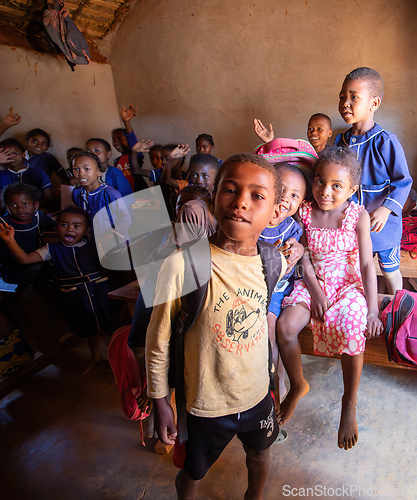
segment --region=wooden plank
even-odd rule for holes
[[[2,5],[0,5],[0,12],[2,13],[13,17],[14,16],[21,18],[25,18],[27,15],[28,14],[24,11],[17,9],[12,8]]]
[[[401,365],[389,360],[384,337],[383,336],[366,340],[364,358],[364,363],[393,368],[397,368],[409,370],[417,370],[417,367],[410,367]],[[302,354],[311,355],[318,355],[313,352],[313,335],[310,328],[306,327],[300,333],[298,338],[300,343]],[[387,295],[379,294],[378,299],[379,305],[383,299]],[[335,355],[333,358],[340,359],[340,355]],[[328,356],[320,356],[324,358]]]

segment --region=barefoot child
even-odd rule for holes
[[[402,210],[413,182],[411,178],[403,149],[396,136],[382,128],[374,122],[374,115],[381,103],[384,91],[383,79],[379,73],[371,68],[362,67],[354,70],[345,77],[339,96],[339,112],[346,123],[352,125],[350,129],[336,137],[335,145],[349,148],[354,152],[363,169],[359,188],[352,200],[363,205],[370,215],[373,251],[378,254],[378,261],[390,295],[404,287],[400,267],[400,243],[402,232]]]
[[[269,337],[271,344],[274,364],[278,364],[278,369],[275,373],[275,381],[276,387],[275,396],[278,402],[284,398],[286,391],[284,383],[285,372],[282,363],[278,358],[278,347],[276,341],[276,322],[281,312],[281,304],[284,297],[290,294],[294,286],[294,266],[305,250],[301,244],[297,244],[302,234],[302,230],[299,224],[291,217],[296,214],[306,194],[307,185],[304,175],[296,166],[285,163],[277,163],[275,167],[281,180],[282,188],[281,201],[279,207],[280,217],[276,224],[267,226],[261,233],[260,239],[278,246],[283,245],[280,250],[285,253],[288,249],[287,263],[288,267],[287,272],[281,281],[277,283],[272,295],[267,316]]]
[[[344,148],[328,147],[320,153],[313,182],[313,202],[304,204],[299,208],[310,255],[305,254],[301,261],[303,268],[303,280],[296,285],[291,295],[283,300],[283,310],[277,322],[277,338],[280,354],[290,380],[290,391],[281,406],[278,416],[279,423],[285,423],[291,416],[299,399],[308,392],[309,386],[303,375],[298,334],[310,321],[314,337],[314,349],[317,354],[330,356],[340,353],[344,385],[341,416],[338,437],[339,448],[348,449],[355,445],[358,439],[356,416],[357,393],[362,369],[365,346],[365,331],[368,338],[380,335],[382,331],[382,324],[378,317],[376,275],[373,262],[369,215],[362,207],[349,200],[358,188],[361,170],[353,154]]]
[[[0,224],[0,238],[4,241],[14,258],[21,264],[30,264],[51,259],[55,270],[60,280],[62,309],[65,318],[72,331],[78,336],[87,339],[91,354],[91,358],[84,369],[84,373],[88,373],[101,359],[99,344],[99,331],[105,331],[111,334],[116,327],[113,301],[107,298],[107,294],[110,290],[107,277],[101,275],[97,254],[94,245],[86,239],[86,232],[90,225],[90,217],[82,209],[75,207],[69,207],[61,212],[57,222],[57,231],[60,239],[59,243],[51,243],[33,252],[27,253],[18,246],[14,237],[15,233],[14,228],[7,224]]]
[[[214,190],[214,215],[219,225],[217,232],[210,238],[211,260],[211,277],[202,309],[194,324],[184,335],[185,375],[185,387],[188,439],[185,443],[185,467],[177,474],[176,485],[178,498],[195,498],[199,483],[233,437],[237,435],[244,445],[248,475],[248,487],[244,498],[261,498],[269,468],[270,454],[269,448],[279,432],[269,385],[267,326],[266,322],[267,290],[261,257],[258,253],[257,240],[264,227],[278,218],[280,185],[275,168],[259,156],[248,153],[241,153],[226,160],[217,174]],[[169,297],[161,304],[154,307],[146,338],[146,358],[149,396],[153,398],[156,415],[156,429],[161,440],[167,444],[174,444],[176,433],[173,411],[169,403],[168,367],[169,359],[168,347],[171,334],[171,321],[180,311],[182,286],[184,278],[184,261],[181,253],[176,253],[176,265],[163,266],[158,278],[157,295],[169,293]],[[285,260],[281,254],[277,264],[285,272]]]

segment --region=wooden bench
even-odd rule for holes
[[[366,346],[364,356],[364,363],[380,366],[410,370],[417,370],[417,367],[409,367],[401,365],[389,360],[385,340],[383,336],[373,338],[366,341]],[[302,354],[320,356],[317,354],[313,353],[313,336],[310,328],[306,327],[300,333],[298,338],[301,346]],[[379,304],[382,302],[383,298],[388,295],[378,294],[378,300]],[[335,355],[334,358],[340,359],[340,355]]]
[[[400,270],[403,278],[417,278],[417,259],[413,259],[408,251],[401,251],[400,256]],[[381,271],[378,263],[377,256],[375,256],[374,261],[376,272],[378,276],[383,276]]]

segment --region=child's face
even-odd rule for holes
[[[348,170],[342,166],[328,162],[321,162],[316,167],[312,190],[314,198],[319,208],[324,211],[329,211],[337,209],[347,201],[354,193],[358,188],[357,184],[353,186],[350,177]]]
[[[209,165],[194,163],[190,168],[188,176],[188,180],[194,185],[198,185],[203,187],[207,189],[211,193],[213,189],[214,182],[216,174],[216,169]]]
[[[77,149],[73,148],[68,150],[66,156],[68,164],[71,169],[72,166],[72,161],[74,156],[79,152],[81,152]]]
[[[23,224],[26,224],[30,222],[35,212],[39,207],[39,202],[35,202],[27,195],[23,193],[17,194],[12,194],[7,204],[7,209],[11,216],[14,220]]]
[[[162,160],[161,151],[151,151],[149,154],[150,161],[153,168],[154,169],[161,169],[163,165],[162,162]]]
[[[200,140],[196,142],[196,151],[198,155],[200,153],[205,154],[211,154],[211,152],[214,147],[209,141],[202,139],[200,139]]]
[[[124,134],[123,132],[119,131],[112,133],[112,139],[114,148],[121,154],[125,154],[130,151],[129,150],[127,139]]]
[[[30,138],[27,142],[27,149],[28,147],[29,156],[38,155],[39,155],[43,153],[48,149],[49,145],[49,143],[48,138],[40,134],[39,134]]]
[[[308,139],[316,151],[317,153],[323,150],[332,134],[332,130],[330,129],[329,122],[324,117],[318,116],[310,119],[308,123],[307,134]]]
[[[161,158],[162,166],[166,166],[165,165],[168,159],[169,155],[171,152],[171,150],[163,148],[161,151]]]
[[[213,199],[214,209],[214,215],[219,225],[216,242],[220,247],[234,253],[247,254],[248,249],[256,248],[256,243],[263,229],[271,222],[273,218],[278,216],[278,205],[274,204],[276,198],[274,177],[271,172],[255,164],[247,162],[241,162],[229,165],[223,173]]]
[[[368,87],[368,83],[364,80],[345,80],[339,95],[339,113],[347,124],[353,124],[361,122],[365,122],[372,118],[374,113],[379,106],[380,101],[379,98],[373,98]]]
[[[57,231],[61,242],[68,246],[72,246],[80,242],[84,237],[87,230],[87,224],[84,216],[78,214],[64,213],[60,218],[57,227]]]
[[[94,159],[87,156],[82,156],[75,159],[74,164],[72,168],[74,177],[78,182],[81,186],[85,187],[89,191],[93,191],[100,186],[100,181],[99,179],[102,173],[99,169],[97,164]]]
[[[24,159],[22,150],[18,147],[13,145],[9,146],[6,147],[9,151],[9,157],[10,159],[5,165],[9,168],[15,171],[17,171],[23,168],[24,168]]]
[[[304,198],[306,193],[306,183],[301,173],[299,174],[283,167],[281,173],[282,192],[281,201],[279,205],[280,216],[289,217],[295,214]]]
[[[111,155],[111,151],[107,151],[105,147],[101,142],[95,141],[88,141],[86,144],[86,150],[94,154],[99,158],[101,168],[102,167],[108,167],[108,160],[110,159]]]

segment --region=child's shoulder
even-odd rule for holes
[[[278,239],[287,239],[291,237],[299,232],[301,232],[301,228],[297,221],[295,221],[292,217],[288,217],[276,225],[269,225],[263,230],[259,239],[262,241],[273,243]]]

